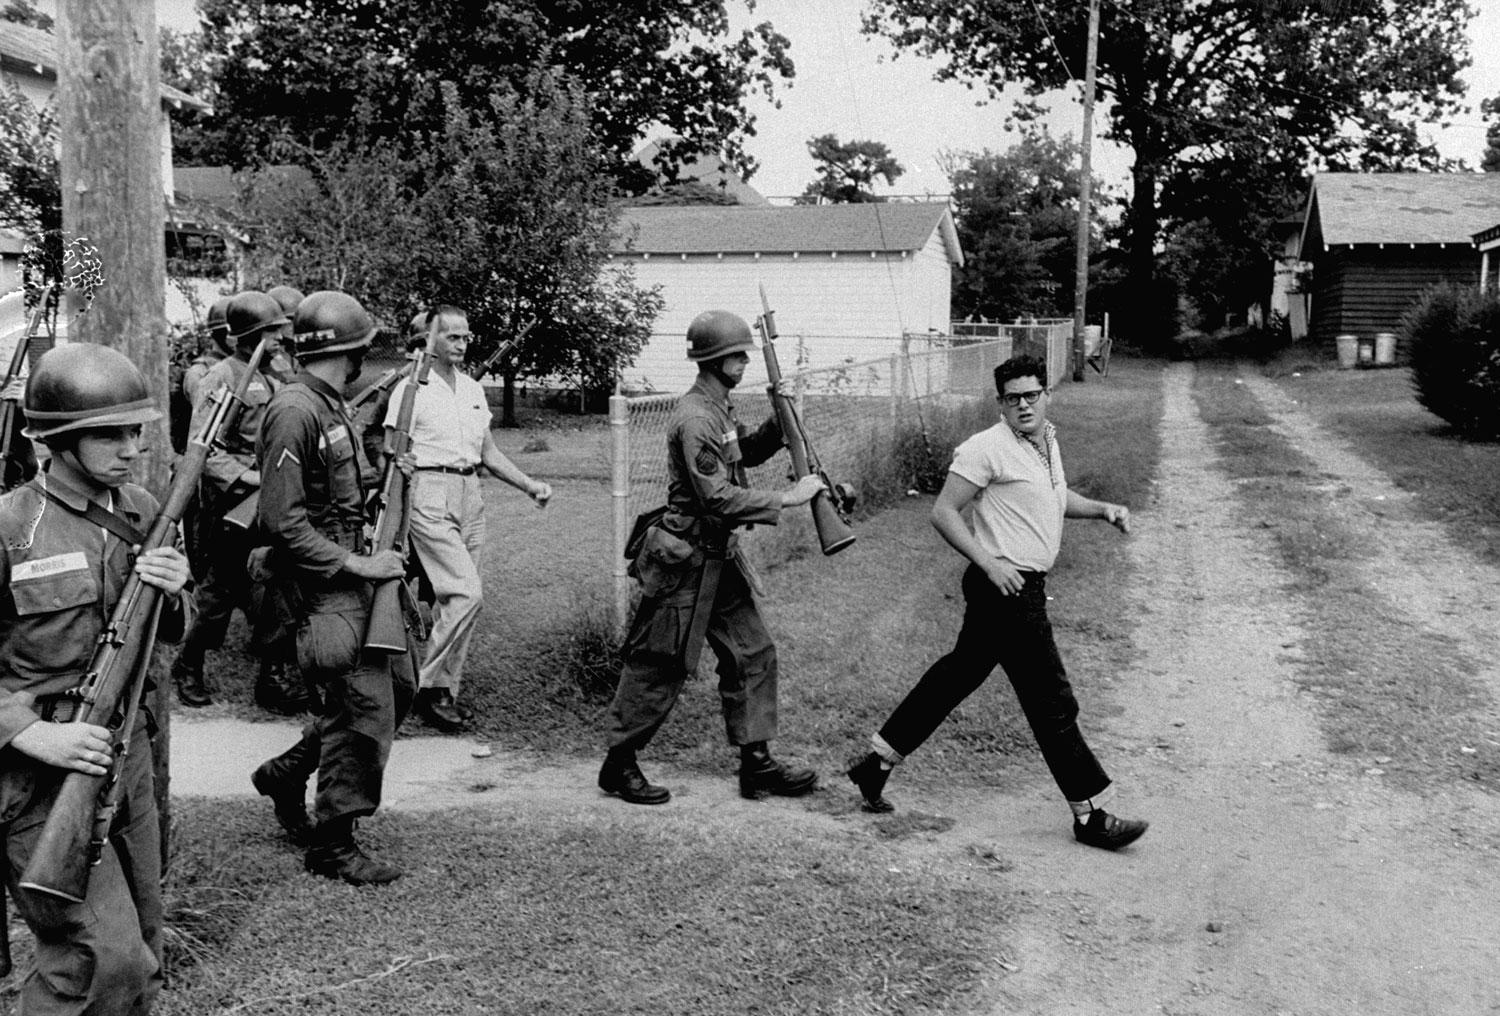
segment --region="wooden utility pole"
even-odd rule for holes
[[[1091,162],[1092,132],[1100,11],[1100,0],[1090,0],[1085,79],[1083,98],[1084,117],[1081,146],[1077,239],[1072,379],[1076,382],[1085,381],[1085,339],[1091,212]]]
[[[69,290],[68,340],[93,342],[117,348],[140,368],[164,419],[146,426],[144,445],[149,449],[136,466],[135,480],[161,497],[168,487],[170,466],[166,424],[168,343],[164,309],[165,269],[163,142],[158,33],[154,4],[148,0],[59,0],[56,23],[63,227],[71,237],[85,237],[98,251],[105,281],[83,315],[77,291]],[[168,723],[166,685],[158,672],[157,692],[151,706],[161,728],[155,743],[158,801],[163,832],[170,828],[167,770]]]

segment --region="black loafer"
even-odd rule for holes
[[[428,725],[441,732],[454,733],[463,730],[465,726],[465,720],[461,712],[445,691],[424,691],[419,693],[416,704],[416,711]]]
[[[1088,823],[1074,822],[1074,834],[1077,841],[1086,845],[1108,850],[1116,850],[1132,843],[1147,831],[1149,823],[1144,821],[1124,819],[1110,814],[1101,809],[1096,809],[1091,814]]]
[[[868,811],[878,813],[888,813],[894,811],[894,805],[882,796],[882,792],[892,770],[881,765],[881,758],[876,752],[869,752],[864,757],[852,760],[847,772],[848,777],[859,789],[863,798],[863,807]]]

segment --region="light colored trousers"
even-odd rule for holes
[[[485,534],[482,497],[479,478],[431,471],[418,471],[413,495],[410,539],[435,593],[433,624],[419,676],[420,689],[446,688],[457,698],[470,642],[483,603],[480,570]]]

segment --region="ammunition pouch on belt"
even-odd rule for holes
[[[255,620],[253,640],[258,653],[278,644],[289,644],[305,612],[305,606],[297,585],[290,575],[282,575],[275,549],[266,545],[254,549],[247,555],[246,570],[250,583],[250,597]]]
[[[676,591],[696,567],[702,564],[704,553],[690,538],[690,531],[674,532],[661,522],[648,527],[642,537],[640,548],[628,571],[639,581],[643,597],[664,597]]]

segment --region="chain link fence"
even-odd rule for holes
[[[932,413],[993,398],[993,369],[1014,353],[1045,356],[1053,379],[1062,376],[1050,367],[1055,358],[1066,365],[1072,322],[1064,321],[1018,326],[1019,334],[1001,334],[988,339],[954,336],[930,351],[901,353],[838,366],[782,372],[782,391],[794,399],[823,470],[834,480],[866,489],[873,473],[888,465],[902,432],[919,432],[925,442]],[[610,406],[611,488],[613,509],[614,587],[615,621],[622,626],[629,617],[631,586],[622,552],[636,515],[664,504],[667,491],[667,424],[681,392],[634,397],[614,396]],[[737,419],[751,429],[773,413],[762,372],[759,388],[749,375],[733,397]],[[777,490],[788,485],[788,459],[780,455],[748,472],[752,487]]]

